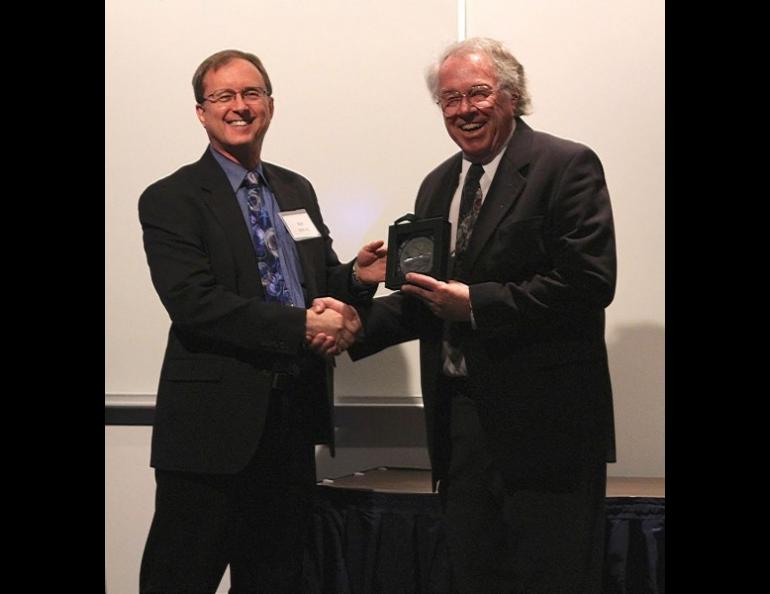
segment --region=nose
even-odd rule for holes
[[[473,115],[478,112],[478,108],[472,103],[469,96],[463,95],[460,100],[457,110],[457,114],[462,116]]]
[[[245,102],[241,92],[236,92],[231,104],[232,105],[232,109],[236,110],[240,110],[249,109],[247,103]]]

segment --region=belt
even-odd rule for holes
[[[278,390],[284,390],[288,389],[301,373],[302,369],[298,361],[288,361],[274,362],[270,371],[272,372],[272,388]]]
[[[457,394],[468,396],[468,380],[467,376],[452,376],[442,375],[440,382],[441,385],[450,392],[450,395],[459,395]]]
[[[274,372],[272,380],[272,389],[277,390],[285,390],[295,381],[296,375],[288,373],[282,372]]]

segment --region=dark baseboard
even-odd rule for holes
[[[399,441],[396,445],[425,446],[423,434],[423,408],[407,404],[402,406],[382,405],[376,402],[371,405],[364,406],[341,403],[335,404],[335,419],[342,441],[358,444],[370,443],[373,438],[385,439],[383,436],[413,434],[421,436],[417,443],[403,443]],[[111,404],[105,403],[105,425],[130,426],[153,426],[155,407],[154,403],[132,404]],[[368,422],[374,414],[377,420],[377,428],[376,435],[372,435],[372,425]],[[389,445],[385,442],[377,444],[382,446]]]
[[[135,405],[131,406],[119,405],[105,405],[105,425],[116,425],[139,426],[145,425],[150,426],[153,424],[155,409],[154,405]]]

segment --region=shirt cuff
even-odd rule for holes
[[[357,273],[358,267],[357,262],[358,261],[354,260],[351,270],[350,282],[352,287],[357,290],[368,290],[375,286],[375,290],[379,283],[373,284],[364,283],[360,281]]]
[[[349,277],[349,290],[354,297],[360,299],[367,299],[373,297],[380,283],[370,284],[362,283],[358,278],[356,273],[357,265],[355,261],[354,261]]]

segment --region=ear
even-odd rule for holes
[[[511,98],[511,102],[513,111],[515,113],[517,108],[520,97],[517,93],[513,92],[510,93]]]
[[[205,110],[203,106],[199,104],[196,104],[195,108],[196,110],[196,114],[199,120],[204,127],[205,129]]]
[[[268,96],[268,109],[270,116],[271,120],[272,119],[274,111],[274,100],[272,96]]]

